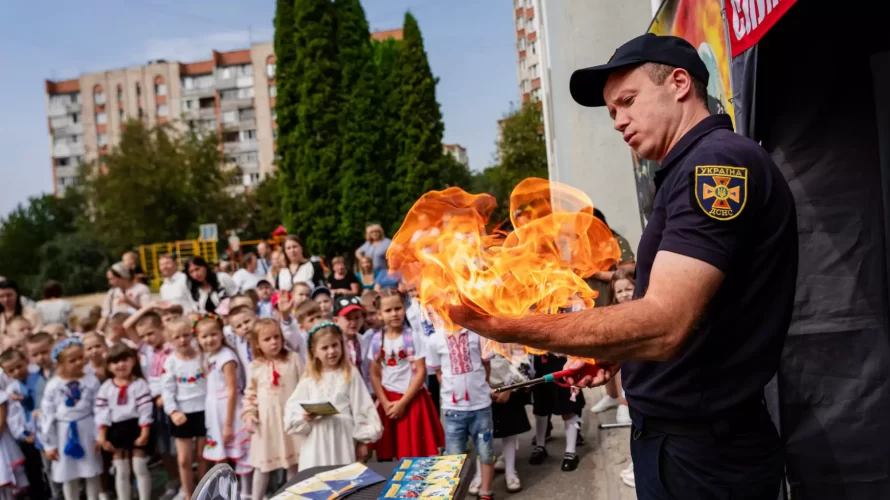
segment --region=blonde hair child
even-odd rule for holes
[[[342,332],[335,324],[323,320],[310,329],[307,335],[309,358],[306,375],[302,377],[286,404],[284,423],[287,433],[305,435],[300,454],[299,471],[319,466],[335,465],[367,460],[368,444],[378,440],[382,434],[383,429],[373,401],[358,371],[344,356],[345,349]],[[311,413],[304,405],[312,402],[328,402],[339,411],[336,415],[323,416]]]

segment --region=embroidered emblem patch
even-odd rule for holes
[[[724,221],[733,219],[741,213],[745,206],[747,194],[747,186],[748,172],[747,168],[732,166],[697,166],[695,172],[695,195],[697,203],[708,216],[718,220]]]

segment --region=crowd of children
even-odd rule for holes
[[[182,306],[162,301],[73,322],[76,332],[43,327],[34,333],[28,320],[18,315],[7,322],[0,345],[0,470],[0,500],[26,494],[31,498],[78,500],[84,487],[88,500],[111,497],[130,500],[134,483],[139,500],[150,500],[153,486],[148,462],[158,458],[171,479],[166,494],[180,498],[188,499],[210,463],[227,461],[241,477],[241,498],[263,499],[273,472],[281,470],[289,480],[301,469],[370,459],[385,461],[404,457],[465,453],[471,440],[478,462],[469,492],[484,500],[492,498],[495,471],[503,469],[507,492],[522,489],[516,465],[518,436],[532,429],[524,407],[533,402],[536,432],[530,464],[544,463],[551,415],[562,416],[566,430],[565,472],[576,469],[583,395],[548,383],[529,391],[493,393],[494,388],[561,369],[566,358],[553,354],[530,357],[517,345],[492,349],[476,332],[436,330],[431,313],[421,308],[412,289],[405,295],[392,287],[353,294],[364,282],[347,283],[339,260],[329,287],[296,281],[288,290],[274,291],[269,281],[260,280],[256,290],[220,300],[211,313],[184,314]],[[634,280],[616,272],[619,300],[629,299]],[[335,415],[317,414],[313,408],[328,404],[337,410]],[[621,474],[632,480],[632,466]]]

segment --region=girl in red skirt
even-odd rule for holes
[[[444,432],[429,394],[424,384],[426,377],[423,339],[421,335],[414,335],[405,322],[405,309],[403,297],[397,290],[384,289],[376,301],[378,315],[383,324],[383,331],[373,331],[368,356],[373,362],[371,369],[371,382],[378,398],[378,412],[384,428],[383,437],[374,445],[378,460],[390,460],[394,458],[435,456],[444,444]]]

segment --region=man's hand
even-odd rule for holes
[[[496,402],[502,404],[508,402],[510,397],[511,391],[506,391],[498,393],[492,393],[492,399]]]
[[[504,325],[511,320],[497,318],[482,312],[478,311],[472,307],[461,304],[456,306],[449,306],[448,313],[452,321],[465,328],[492,340],[501,340],[498,336],[497,332],[504,329]]]
[[[566,381],[571,385],[582,388],[589,387],[594,387],[603,385],[615,376],[620,369],[620,365],[616,363],[609,363],[603,362],[601,365],[598,361],[597,366],[598,370],[595,376],[587,375],[576,381],[571,377],[566,377]],[[564,369],[581,369],[586,363],[581,360],[575,360],[565,364]]]

